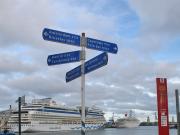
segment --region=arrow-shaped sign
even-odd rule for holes
[[[97,50],[111,53],[115,53],[116,54],[118,50],[117,44],[104,41],[90,38],[87,38],[87,47],[86,45],[87,48]]]
[[[47,59],[47,63],[50,67],[52,65],[63,64],[67,63],[80,61],[81,57],[81,51],[74,51],[72,52],[68,52],[59,54],[49,55]]]
[[[80,46],[81,37],[78,35],[73,34],[64,32],[51,29],[45,28],[44,29],[42,33],[43,39],[46,40],[56,42],[67,44],[71,45]],[[100,40],[91,38],[86,38],[86,46],[88,49],[92,49],[105,52],[112,53],[116,54],[118,50],[117,44],[113,43],[112,43],[105,41]]]
[[[85,74],[86,74],[99,68],[103,66],[107,65],[108,61],[108,57],[107,52],[106,54],[105,52],[101,54],[89,60],[90,61],[85,62]],[[81,76],[81,65],[77,67],[66,73],[66,82],[67,82],[71,81]]]
[[[55,42],[59,42],[61,43],[73,45],[78,46],[80,46],[80,36],[78,35],[68,33],[60,31],[50,29],[46,28],[45,27],[42,33],[43,39],[46,40]]]

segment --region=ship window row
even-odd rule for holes
[[[22,126],[26,126],[27,127],[31,126],[32,127],[36,125],[26,124],[22,124]],[[13,127],[17,127],[19,125],[17,124],[13,124],[9,126]]]
[[[61,113],[70,114],[74,114],[78,115],[81,113],[74,111],[75,112],[71,111],[68,111],[64,112],[66,111],[54,110],[46,110],[48,109],[44,110],[43,109],[41,110],[41,109],[34,113],[35,114],[39,114],[43,115],[41,114],[45,115],[49,115],[51,113]],[[90,112],[86,115],[100,116],[103,116],[102,112],[100,115],[100,113]]]
[[[47,118],[52,119],[64,119],[68,118],[75,119],[80,119],[80,117],[71,116],[73,117],[67,116],[61,116],[47,115],[49,116],[45,115],[33,115],[30,117],[22,117],[23,120],[26,120],[34,118],[38,118],[42,119],[40,118],[45,119],[43,118],[49,119]],[[105,117],[92,117],[88,116],[85,118],[89,119],[94,118],[98,119],[102,119]],[[10,119],[18,120],[17,119],[19,118],[17,117],[12,117]]]
[[[58,110],[54,110],[48,109],[50,110],[46,109],[47,110],[40,109],[39,111],[35,111],[34,114],[49,115],[52,113],[50,112],[55,113],[53,112],[57,113],[61,113],[74,114],[79,114],[77,115],[81,114],[77,111],[65,111],[67,112]],[[88,115],[103,116],[103,113],[92,112],[88,112],[87,116]],[[22,116],[28,116],[28,112],[27,111],[23,111],[25,112],[22,112]],[[11,117],[17,117],[18,116],[18,112],[14,112],[14,116]]]
[[[74,120],[80,120],[80,118],[78,117],[46,117],[38,116],[40,117],[37,116],[33,116],[35,117],[27,118],[22,118],[22,122],[23,121],[35,120],[35,121],[47,119],[46,120],[52,121],[67,120],[69,119]],[[92,117],[86,117],[87,120],[90,120],[95,119],[99,121],[100,120],[104,120],[104,118],[102,117],[90,118]],[[12,119],[11,117],[10,121],[18,121],[18,118],[14,118]]]
[[[68,124],[81,124],[81,121],[74,121],[76,122],[70,121],[64,121],[61,123],[65,125]],[[84,123],[89,124],[102,124],[106,121],[87,121]]]
[[[45,107],[44,109],[57,110],[72,111],[79,112],[78,110],[74,109],[62,108],[55,108],[49,107]]]
[[[11,125],[11,127],[17,127],[19,125],[13,125],[15,124]],[[22,124],[22,126],[29,126],[29,124]]]
[[[68,124],[80,124],[81,122],[80,118],[79,120],[55,120],[57,121],[51,120],[45,120],[41,119],[37,120],[38,119],[31,119],[34,121],[39,121],[40,124],[53,124],[57,123]],[[88,124],[101,123],[105,122],[105,120],[103,119],[99,120],[95,119],[88,119],[90,120],[86,120],[87,125]],[[12,124],[13,123],[17,123],[17,121],[12,122],[14,121],[10,121],[8,122]],[[31,123],[27,121],[28,122],[22,121],[22,123]]]

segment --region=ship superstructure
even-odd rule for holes
[[[71,130],[80,130],[81,128],[81,123],[79,107],[68,107],[61,105],[57,105],[55,101],[54,101],[50,98],[45,98],[43,99],[34,99],[31,104],[24,104],[21,108],[21,126],[22,132],[29,132],[48,131],[52,131]],[[95,107],[90,107],[92,108],[88,108],[88,111],[86,117],[86,129],[88,130],[101,128],[104,124],[105,122],[104,113],[99,109]],[[18,130],[18,111],[13,111],[11,116],[8,121],[8,126],[11,127],[16,133]]]

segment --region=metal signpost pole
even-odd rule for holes
[[[175,90],[176,102],[176,107],[177,121],[177,135],[180,135],[180,122],[179,109],[179,96],[178,89]]]
[[[85,135],[85,50],[86,42],[85,33],[82,33],[81,44],[81,135]]]
[[[21,97],[19,97],[18,101],[19,113],[18,111],[19,119],[19,135],[21,135]]]

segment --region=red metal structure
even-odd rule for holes
[[[158,123],[159,131],[159,135],[169,135],[169,126],[168,122],[169,124],[168,115],[168,101],[167,86],[167,79],[165,78],[156,78],[157,90],[157,99],[158,115]]]

